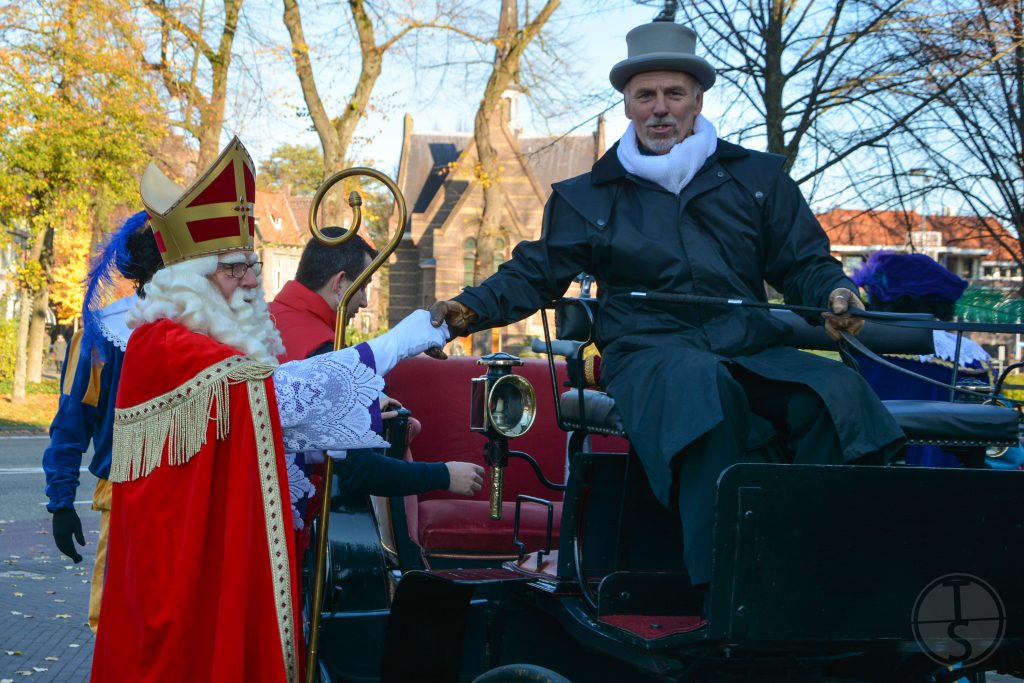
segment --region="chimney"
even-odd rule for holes
[[[595,142],[596,146],[595,153],[595,161],[603,155],[605,151],[605,119],[602,113],[598,118],[595,136]]]
[[[403,120],[403,139],[407,140],[411,137],[413,129],[413,116],[409,113],[405,113]]]
[[[506,90],[502,93],[501,102],[502,119],[509,129],[518,135],[522,129],[518,127],[519,119],[519,101],[520,93],[518,89],[514,87]]]

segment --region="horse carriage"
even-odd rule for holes
[[[581,369],[597,302],[586,297],[552,302],[556,333],[550,335],[545,311],[544,361],[496,354],[482,358],[409,359],[388,375],[386,391],[412,411],[389,424],[390,457],[406,457],[411,433],[422,429],[411,443],[416,459],[483,459],[491,474],[486,493],[469,500],[442,494],[365,501],[330,495],[314,528],[318,541],[305,566],[309,650],[307,681],[352,682],[659,681],[983,681],[987,671],[1024,673],[1024,513],[1024,471],[992,465],[991,456],[1020,447],[1020,405],[1002,395],[1003,377],[986,389],[962,387],[954,361],[948,381],[949,400],[884,401],[912,444],[936,444],[957,455],[963,467],[736,464],[718,479],[711,589],[707,600],[693,588],[683,562],[679,516],[656,502],[608,394],[586,386]],[[838,344],[793,311],[772,311],[792,329],[791,346],[834,353],[855,366],[851,347],[885,365],[879,354],[931,354],[933,328],[962,332],[972,325],[874,313],[859,336]],[[385,183],[396,197],[400,225],[405,224],[405,203],[393,182],[368,169],[349,169],[328,180],[314,198],[310,231],[325,241],[316,224],[317,207],[329,187],[349,175],[369,175]],[[398,245],[400,230],[341,300],[339,311]],[[1024,333],[1024,325],[973,325],[995,331]],[[704,305],[769,305],[765,303],[701,300]],[[354,235],[359,223],[358,196],[351,199]],[[330,459],[324,476],[330,493]]]
[[[683,566],[678,515],[656,503],[607,394],[570,383],[567,366],[580,362],[593,301],[567,299],[556,304],[557,339],[543,345],[550,359],[521,361],[503,354],[441,362],[421,357],[405,363],[389,377],[389,394],[403,401],[422,422],[424,431],[411,444],[416,457],[483,457],[492,474],[489,500],[456,500],[443,496],[375,500],[367,506],[337,498],[332,502],[326,600],[321,615],[319,655],[322,681],[821,681],[900,681],[983,680],[985,671],[1024,671],[1024,586],[1020,573],[1024,533],[1024,472],[994,470],[985,455],[1019,445],[1019,413],[1007,400],[886,401],[911,443],[939,444],[962,457],[965,468],[738,464],[725,471],[718,484],[713,576],[708,607],[704,610]],[[933,325],[920,319],[910,328],[869,320],[858,344],[863,352],[928,353]],[[838,350],[822,331],[791,312],[776,311],[794,330],[792,344],[801,348]],[[404,457],[403,418],[391,436],[394,457]],[[554,388],[532,392],[531,383]]]

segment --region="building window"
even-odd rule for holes
[[[968,257],[947,257],[946,264],[947,269],[962,278],[969,280],[977,276],[976,259]]]
[[[473,285],[473,273],[474,265],[477,253],[477,244],[475,238],[470,237],[465,240],[463,244],[463,260],[464,272],[463,285],[468,287]],[[499,266],[506,260],[505,253],[506,245],[504,239],[498,238],[495,242],[495,248],[491,273],[496,272]]]
[[[844,271],[851,274],[860,268],[864,264],[865,260],[864,255],[846,255],[842,257],[842,264]]]
[[[506,260],[505,255],[505,242],[502,238],[498,238],[495,243],[494,262],[492,272],[496,272],[501,264]]]

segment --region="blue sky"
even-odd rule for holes
[[[562,133],[582,123],[577,132],[593,132],[595,123],[586,121],[610,105],[614,105],[606,116],[606,138],[609,145],[621,135],[627,122],[622,113],[621,96],[612,89],[606,78],[611,67],[626,56],[625,33],[632,27],[651,20],[656,13],[655,8],[638,5],[631,0],[565,0],[549,22],[549,29],[572,44],[579,80],[560,92],[570,113],[556,119],[541,120],[524,101],[518,123],[526,134]],[[412,114],[416,131],[471,132],[476,105],[484,83],[466,83],[450,69],[443,84],[438,82],[439,69],[413,69],[408,58],[386,56],[382,73],[374,91],[375,112],[361,123],[356,133],[355,156],[389,174],[395,174],[399,158],[404,113]],[[309,128],[309,119],[297,115],[306,110],[290,60],[277,55],[269,57],[266,47],[252,58],[242,46],[242,60],[260,61],[259,97],[238,98],[233,104],[235,112],[226,125],[225,137],[238,132],[258,163],[282,143],[319,144],[317,136]],[[337,113],[351,90],[358,64],[356,59],[335,58],[315,64],[319,87],[326,100],[329,112]],[[277,10],[266,10],[266,34],[283,43],[288,39]],[[327,35],[316,33],[318,26],[304,17],[310,44],[326,44]],[[712,90],[706,99],[705,114],[714,121],[717,105]],[[337,47],[330,51],[341,55],[345,48]],[[541,3],[537,0],[531,3],[531,13]]]

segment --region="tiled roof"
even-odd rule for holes
[[[305,234],[308,234],[308,218],[313,199],[313,195],[305,195],[301,196],[289,196],[288,201],[289,205],[301,231]]]
[[[257,219],[260,234],[264,243],[304,245],[308,239],[308,231],[306,223],[310,198],[294,198],[282,192],[257,191],[254,211]],[[295,210],[301,207],[305,201],[305,211]]]
[[[520,137],[518,141],[527,162],[545,193],[549,193],[551,184],[588,172],[596,161],[596,142],[593,134],[556,137]]]
[[[941,246],[965,249],[986,249],[991,252],[987,259],[994,260],[1012,260],[1011,254],[993,237],[993,233],[1005,235],[1010,244],[1016,243],[1016,239],[1002,227],[996,219],[989,217],[946,215],[922,215],[914,211],[874,211],[866,210],[834,209],[816,216],[828,235],[833,246],[844,246],[903,247],[907,242],[909,232],[914,240],[921,240],[920,232],[931,232],[941,234]]]
[[[468,133],[430,133],[426,134],[414,133],[409,142],[409,150],[404,185],[401,189],[411,205],[411,213],[423,213],[443,183],[448,173],[448,164],[456,161],[461,153],[471,143],[472,135]]]
[[[413,133],[411,137],[406,170],[402,190],[411,204],[413,213],[424,213],[447,177],[449,164],[456,161],[460,155],[472,141],[472,133]],[[526,163],[534,174],[545,194],[549,193],[551,184],[589,171],[596,159],[595,154],[596,143],[593,134],[563,136],[519,137],[518,141]]]

